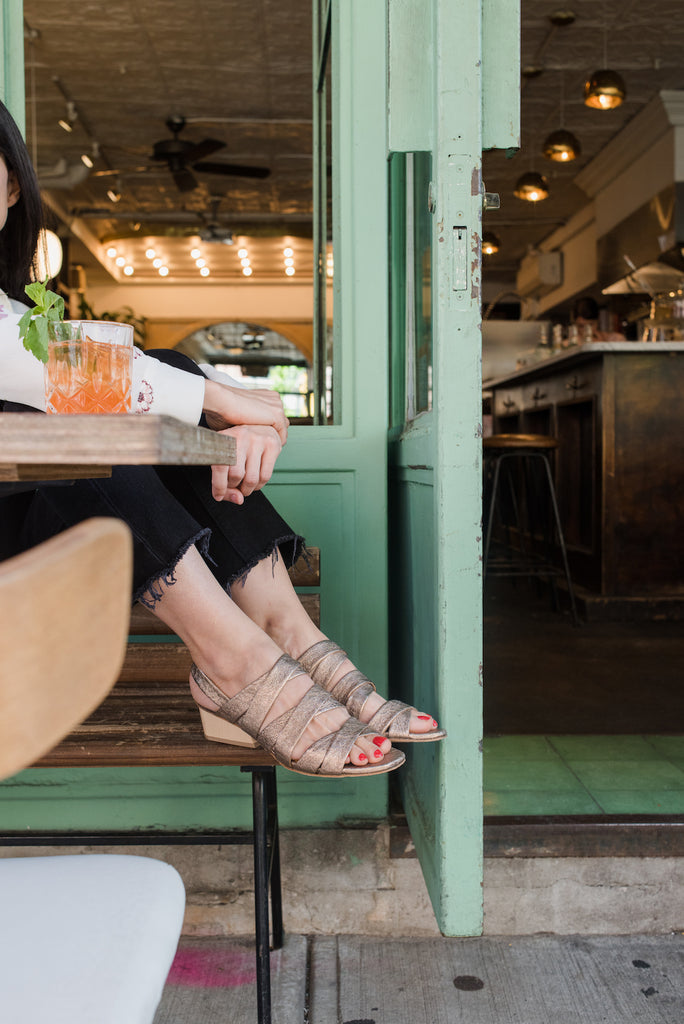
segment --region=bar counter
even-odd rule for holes
[[[484,383],[491,395],[494,433],[518,432],[551,435],[559,440],[555,469],[557,492],[574,581],[607,608],[611,603],[617,615],[661,614],[684,606],[684,342],[596,342],[565,350]]]

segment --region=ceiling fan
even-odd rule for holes
[[[217,175],[236,176],[264,179],[272,172],[266,167],[207,161],[205,158],[226,147],[226,143],[219,140],[208,138],[198,143],[178,138],[186,123],[185,117],[171,116],[164,122],[172,134],[172,138],[164,138],[154,143],[150,159],[159,165],[165,163],[180,193],[190,192],[198,188],[199,183],[193,171],[208,173]],[[154,169],[148,165],[126,171],[110,169],[94,172],[93,177],[113,176],[126,177],[132,174],[144,174]]]
[[[220,175],[239,176],[257,178],[264,178],[270,175],[270,168],[218,162],[209,162],[205,158],[224,148],[226,144],[218,140],[207,138],[197,144],[178,137],[185,126],[185,118],[180,116],[170,116],[165,122],[173,137],[154,142],[151,159],[158,162],[165,162],[180,192],[190,192],[198,187],[198,182],[192,170]]]

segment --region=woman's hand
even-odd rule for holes
[[[282,446],[286,443],[289,423],[285,415],[280,395],[276,392],[264,389],[254,389],[238,388],[206,379],[205,390],[204,410],[208,424],[213,430],[222,431],[235,425],[266,426],[275,430]]]
[[[219,431],[223,435],[234,437],[237,443],[236,464],[232,466],[212,465],[212,495],[216,501],[228,500],[237,504],[242,504],[246,496],[263,487],[271,477],[277,457],[283,448],[277,431],[272,426],[252,425],[240,425]]]

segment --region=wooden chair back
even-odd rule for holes
[[[131,606],[132,544],[129,529],[119,520],[95,517],[28,551],[0,564],[0,779],[34,763],[88,716],[106,696],[119,675],[125,652]]]

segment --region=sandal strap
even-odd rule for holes
[[[351,715],[359,718],[368,698],[377,691],[374,685],[359,669],[354,669],[337,681],[329,692],[337,701],[345,706]]]
[[[320,775],[340,775],[347,766],[346,761],[355,743],[361,735],[368,735],[367,727],[353,718],[349,718],[339,730],[316,741],[308,747],[297,761],[291,764],[299,770],[310,771]]]
[[[405,738],[410,735],[410,723],[411,715],[416,709],[399,700],[389,700],[376,712],[368,723],[368,727],[391,739],[398,739]]]
[[[328,689],[329,681],[341,665],[347,658],[347,654],[333,641],[326,639],[316,643],[306,650],[297,659],[311,677],[316,674],[316,682]]]
[[[287,760],[288,764],[291,763],[292,752],[314,718],[323,713],[339,708],[339,704],[322,688],[313,683],[299,702],[260,730],[256,738],[265,749],[277,752],[279,757]]]
[[[346,707],[351,715],[359,718],[367,700],[376,690],[375,686],[359,669],[354,669],[331,685],[331,680],[348,655],[333,641],[327,639],[318,642],[304,652],[299,658],[299,662],[313,679],[328,690],[334,698]]]
[[[242,689],[232,698],[226,696],[199,667],[193,664],[192,669],[193,679],[203,693],[217,705],[219,710],[226,719],[237,725],[256,738],[263,722],[281,691],[288,681],[296,676],[306,674],[301,666],[287,655],[283,654],[272,667],[251,683]]]

